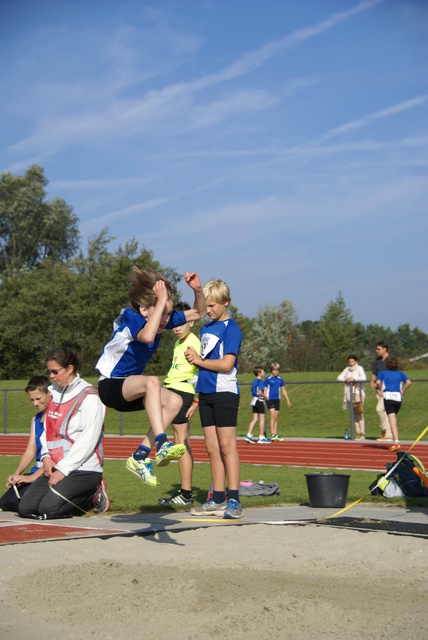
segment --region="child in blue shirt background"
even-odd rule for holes
[[[264,383],[263,378],[265,374],[263,367],[257,366],[252,370],[255,377],[251,387],[252,399],[251,403],[253,414],[253,418],[249,425],[247,435],[245,440],[251,444],[255,443],[264,444],[270,444],[271,440],[265,437],[265,416],[266,412],[265,408],[266,400],[264,390]],[[259,419],[259,436],[258,440],[252,437],[252,432],[254,427]]]
[[[287,402],[287,406],[290,408],[291,404],[286,391],[283,378],[279,375],[280,367],[279,363],[273,362],[270,367],[271,375],[264,380],[265,394],[270,415],[270,436],[271,442],[279,442],[285,439],[278,436],[278,419],[280,408],[280,393],[282,393]]]

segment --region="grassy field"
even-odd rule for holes
[[[342,411],[343,384],[334,383],[336,375],[331,373],[297,373],[284,376],[292,405],[290,409],[282,401],[279,422],[279,434],[289,437],[309,437],[342,438],[349,425],[349,412]],[[179,475],[177,462],[157,471],[161,486],[154,488],[144,485],[134,476],[125,470],[124,461],[106,460],[105,465],[105,475],[111,500],[111,509],[115,512],[161,511],[166,509],[158,504],[158,497],[170,495],[179,485]],[[307,468],[256,466],[242,464],[240,479],[279,483],[281,496],[242,499],[244,508],[285,504],[309,504],[305,474],[315,470]],[[428,391],[428,380],[422,381],[423,375],[421,371],[406,371],[414,383],[405,395],[398,421],[401,440],[414,440],[427,425],[426,399]],[[23,390],[27,381],[22,380],[0,381],[0,390],[10,389],[7,395],[7,420],[6,425],[8,433],[28,433],[33,410]],[[365,496],[364,500],[368,502],[385,502],[384,498],[371,496],[367,487],[376,479],[377,472],[351,471],[347,501],[353,501]],[[238,422],[238,436],[245,436],[252,416],[250,385],[254,377],[250,375],[239,376],[241,388],[241,399]],[[195,500],[200,503],[205,500],[210,481],[210,469],[208,463],[195,464],[194,481]],[[123,414],[123,435],[141,435],[147,432],[148,424],[146,412]],[[375,410],[376,401],[374,393],[366,385],[367,397],[365,406],[366,436],[374,438],[379,435],[378,419]],[[106,416],[105,431],[110,434],[119,434],[120,425],[118,412],[109,409]],[[18,458],[0,456],[0,478],[5,478],[16,469]],[[394,504],[421,506],[427,504],[427,499],[400,499],[393,499]],[[197,412],[190,427],[193,435],[203,435]],[[0,393],[0,415],[4,415],[4,393]],[[96,385],[96,378],[89,380]]]
[[[150,487],[141,482],[138,478],[126,470],[124,461],[105,460],[104,474],[111,503],[111,512],[125,513],[142,512],[160,512],[168,509],[158,504],[158,498],[170,495],[175,489],[179,488],[179,478],[178,463],[173,463],[155,472],[160,482],[160,487]],[[242,464],[241,469],[241,480],[251,479],[255,482],[262,480],[266,483],[277,482],[281,491],[281,495],[254,498],[242,497],[243,508],[274,506],[289,504],[308,505],[309,501],[305,473],[313,473],[315,469],[265,466]],[[368,488],[377,476],[377,472],[353,471],[341,471],[336,473],[350,475],[348,495],[348,503],[364,497],[364,502],[386,504],[386,498],[371,495]],[[210,468],[208,463],[195,464],[193,488],[196,502],[201,503],[205,501],[210,481]],[[16,468],[19,458],[1,456],[0,461],[0,478],[7,478]],[[396,498],[387,500],[388,503],[404,506],[427,506],[428,498]]]
[[[308,437],[343,438],[346,429],[350,429],[350,413],[342,411],[343,384],[335,382],[337,374],[317,372],[310,373],[291,373],[284,375],[287,389],[292,405],[289,410],[284,400],[281,404],[278,434],[288,437]],[[426,399],[428,394],[428,379],[424,377],[424,371],[405,371],[413,382],[412,387],[405,394],[402,408],[398,418],[399,433],[402,440],[414,440],[428,423],[428,416]],[[4,416],[5,389],[9,389],[7,399],[6,427],[7,433],[28,433],[33,410],[23,390],[27,382],[23,380],[0,381],[0,415]],[[253,375],[240,375],[241,399],[238,420],[238,436],[245,436],[252,414],[250,385],[253,379]],[[142,435],[148,431],[148,422],[145,412],[132,413],[123,414],[122,433],[126,435]],[[365,405],[366,433],[367,437],[374,438],[379,436],[378,418],[375,412],[376,401],[374,392],[366,385],[367,396]],[[109,410],[106,415],[105,428],[107,434],[120,434],[120,414],[113,410]],[[202,435],[198,411],[191,422],[191,431],[193,435]],[[96,385],[96,378],[87,380]]]

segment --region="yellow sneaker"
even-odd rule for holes
[[[171,460],[178,460],[184,455],[186,451],[186,447],[184,444],[180,444],[174,445],[169,442],[165,442],[156,454],[155,458],[156,466],[162,467],[168,465]]]
[[[144,460],[137,460],[131,455],[126,462],[126,469],[138,476],[142,481],[151,486],[158,486],[159,484],[158,480],[153,474],[153,467],[152,462],[148,457]]]

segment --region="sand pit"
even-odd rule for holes
[[[317,638],[392,638],[410,634],[414,640],[428,637],[427,593],[428,565],[428,541],[417,537],[392,535],[382,532],[360,532],[315,525],[258,525],[228,526],[181,532],[160,533],[155,536],[44,542],[0,547],[1,570],[0,587],[2,608],[0,635],[9,640],[40,640],[56,636],[64,640],[87,638],[98,640],[134,638],[187,639],[213,638]]]

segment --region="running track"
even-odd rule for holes
[[[280,466],[327,468],[384,471],[386,464],[396,461],[396,454],[389,451],[388,445],[371,440],[360,442],[337,440],[305,439],[289,439],[284,442],[265,445],[249,444],[242,438],[238,438],[238,449],[241,463]],[[141,437],[106,435],[104,441],[104,454],[106,459],[126,459],[137,448],[141,441]],[[29,434],[0,434],[0,455],[22,455],[25,449]],[[203,437],[194,437],[190,439],[195,462],[208,462]],[[428,442],[419,442],[412,450],[413,454],[420,458],[427,470],[428,468]],[[402,443],[402,450],[406,451],[410,446],[410,442]]]

